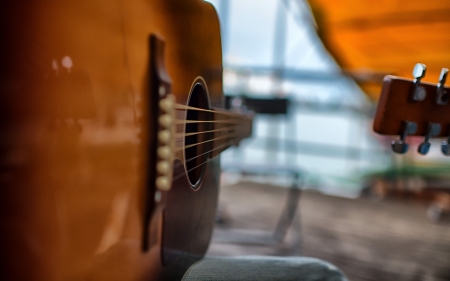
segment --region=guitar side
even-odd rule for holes
[[[151,246],[146,252],[142,250],[143,195],[146,189],[147,161],[149,122],[148,104],[152,103],[149,92],[148,72],[150,59],[148,39],[151,33],[165,38],[165,60],[177,103],[187,104],[192,83],[197,76],[202,76],[208,84],[210,104],[216,107],[222,107],[222,75],[209,75],[213,69],[221,71],[222,63],[219,25],[216,13],[210,4],[197,0],[131,1],[45,1],[19,1],[1,4],[0,13],[2,43],[0,57],[0,83],[1,177],[0,206],[2,280],[146,280],[181,279],[186,269],[205,254],[210,239],[217,200],[219,167],[217,158],[206,165],[202,187],[194,191],[184,176],[175,181],[170,192],[171,204],[152,221]]]

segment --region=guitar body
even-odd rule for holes
[[[191,182],[187,176],[175,177],[165,199],[165,206],[153,212],[147,224],[145,219],[149,189],[148,179],[150,158],[152,124],[148,121],[155,102],[150,90],[152,86],[149,74],[152,65],[150,35],[155,34],[164,39],[164,62],[171,81],[171,91],[179,104],[188,105],[194,81],[199,77],[207,86],[208,106],[222,107],[221,46],[218,17],[211,4],[198,0],[98,0],[35,0],[31,1],[3,1],[0,5],[0,221],[0,280],[180,280],[188,267],[201,258],[207,250],[213,227],[218,194],[219,172],[218,158],[205,163],[197,182]],[[177,157],[173,163],[173,174],[181,174],[187,170]]]

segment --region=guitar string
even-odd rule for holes
[[[176,133],[175,136],[177,138],[182,137],[186,137],[190,136],[195,135],[206,133],[217,132],[226,131],[235,128],[234,126],[228,126],[228,127],[211,130],[206,131],[202,131],[187,133]]]
[[[207,151],[201,154],[195,156],[184,161],[184,163],[182,162],[176,162],[175,167],[175,168],[179,166],[189,162],[197,158],[219,149],[223,148],[227,149],[226,148],[233,145],[228,142],[230,141],[227,141],[227,142],[221,145],[220,145],[213,149]],[[218,155],[215,156],[211,158],[214,158]]]
[[[175,181],[183,176],[188,174],[192,171],[198,168],[203,165],[204,165],[215,158],[214,156],[214,158],[210,158],[202,163],[192,168],[187,171],[183,171],[183,172],[175,176],[173,176],[172,181],[172,182]]]
[[[201,131],[188,133],[177,133],[175,134],[175,138],[180,138],[211,132],[215,132],[224,131],[229,133],[218,137],[217,137],[204,141],[192,144],[189,145],[179,149],[177,151],[198,145],[204,143],[224,138],[226,136],[232,134],[237,134],[242,131],[243,124],[240,124],[236,126],[235,122],[231,123],[227,122],[224,124],[231,124],[233,125],[229,126],[212,130]],[[215,121],[199,120],[201,121],[191,120],[183,121],[184,122],[191,121],[193,122],[189,124],[192,124],[202,122],[213,122]]]
[[[181,151],[187,148],[193,147],[201,144],[217,140],[220,140],[227,139],[226,143],[225,143],[207,151],[201,154],[195,156],[186,160],[182,163],[178,162],[179,164],[177,165],[183,165],[197,158],[209,153],[213,151],[215,151],[224,147],[230,146],[233,145],[229,143],[230,139],[239,137],[239,136],[238,132],[232,132],[225,135],[215,138],[201,142],[178,148],[177,152]],[[217,155],[211,158],[210,158],[196,166],[192,168],[177,175],[173,176],[172,182],[176,180],[182,176],[187,174],[192,171],[214,159]],[[224,131],[228,130],[233,127],[236,128],[235,126],[229,126],[225,128],[216,129],[219,130]],[[198,133],[196,134],[210,132],[208,131],[204,131],[202,132],[195,132]],[[215,130],[209,130],[212,131],[217,131]],[[187,120],[190,121],[192,120]]]
[[[215,138],[209,139],[205,140],[207,141],[198,142],[193,144],[185,145],[182,147],[178,147],[176,151],[174,152],[178,152],[188,148],[194,147],[199,145],[202,144],[217,140],[225,139],[226,138],[233,137],[239,134],[237,133],[239,132],[233,132]]]
[[[242,121],[246,119],[236,119],[218,120],[190,120],[178,119],[174,119],[176,120],[175,123],[176,125],[181,124],[189,124],[208,123],[219,123],[230,124],[242,122]]]
[[[245,121],[247,120],[231,119],[234,121],[230,122],[227,120],[221,120],[217,121],[203,120],[193,120],[175,119],[181,121],[175,122],[175,125],[188,124],[209,123],[232,124],[231,126],[227,126],[223,128],[221,128],[210,130],[194,132],[186,133],[179,133],[175,134],[175,138],[189,137],[189,136],[212,132],[228,131],[228,134],[224,135],[204,141],[192,144],[178,148],[178,151],[184,149],[208,142],[224,138],[226,136],[232,134],[237,134],[241,130],[241,126],[235,126],[240,121]]]
[[[234,124],[245,121],[250,121],[250,119],[244,115],[237,113],[227,112],[223,112],[216,110],[211,110],[200,108],[193,107],[180,104],[175,104],[174,108],[177,109],[188,110],[192,110],[206,112],[210,112],[214,114],[229,116],[235,117],[233,118],[218,120],[210,121],[212,120],[195,120],[175,119],[175,125],[184,124],[214,123],[229,124]],[[230,139],[238,137],[238,132],[231,132],[231,133],[201,142],[196,143],[192,144],[179,148],[176,152],[202,144],[213,141],[218,140],[228,139],[225,143],[207,151],[186,160],[182,163],[178,162],[178,163],[183,164],[187,163],[202,156],[227,146],[231,146]],[[209,133],[222,131],[226,131],[237,127],[234,126],[228,126],[228,127],[205,131],[194,132],[188,133],[180,133],[174,135],[180,137],[185,137],[205,133]],[[217,155],[215,157],[209,158],[205,161],[187,171],[184,171],[178,175],[172,177],[172,181],[176,180],[182,176],[188,174],[192,171],[214,159]]]
[[[198,145],[204,143],[220,139],[222,139],[227,136],[241,133],[242,127],[233,125],[232,126],[228,126],[224,128],[220,128],[213,130],[201,131],[189,133],[181,133],[175,134],[175,137],[178,138],[188,137],[192,135],[196,135],[204,133],[212,132],[217,131],[223,131],[228,132],[227,134],[210,139],[208,139],[205,141],[200,142],[183,146],[178,148],[177,152],[183,149],[184,149]]]
[[[216,148],[210,150],[201,154],[200,154],[188,159],[189,160],[185,160],[185,163],[189,162],[195,159],[211,152],[219,149],[230,145],[228,142],[226,143],[225,143],[216,147]]]
[[[188,124],[212,123],[215,124],[217,123],[222,124],[235,124],[240,122],[251,121],[245,116],[238,113],[227,112],[223,112],[216,110],[212,110],[194,107],[175,103],[174,108],[176,109],[193,110],[197,111],[210,112],[214,114],[220,114],[228,116],[237,117],[239,118],[216,120],[188,120],[176,118],[175,121],[175,125]],[[225,131],[232,128],[234,126],[228,126],[230,127],[216,129],[212,130],[195,132],[187,133],[179,133],[174,136],[178,137],[183,137],[210,132],[221,131]]]
[[[236,117],[242,116],[246,116],[244,115],[239,113],[229,112],[217,110],[212,110],[194,107],[184,105],[180,104],[175,104],[174,108],[176,109],[180,109],[185,110],[183,109],[190,110],[206,112],[211,112],[211,113],[224,115]]]
[[[210,158],[207,160],[196,166],[192,168],[187,171],[184,171],[175,176],[172,177],[172,181],[174,181],[178,179],[184,175],[190,174],[188,173],[198,168],[203,165],[204,165],[215,158],[217,155],[214,157]],[[211,152],[210,150],[209,152]]]
[[[205,141],[200,142],[183,146],[178,148],[177,152],[183,149],[184,149],[208,142],[225,138],[227,136],[237,135],[242,132],[240,131],[242,130],[240,126],[228,126],[226,127],[213,130],[201,131],[189,133],[181,133],[175,134],[175,138],[180,138],[187,137],[195,135],[204,134],[202,133],[221,132],[227,132],[227,134],[217,136],[212,138]]]

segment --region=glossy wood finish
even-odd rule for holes
[[[177,179],[168,195],[168,207],[152,219],[151,246],[147,252],[142,251],[143,215],[143,195],[146,184],[148,145],[148,105],[153,102],[149,97],[149,34],[156,33],[166,39],[165,61],[172,80],[172,89],[178,103],[186,105],[191,85],[197,76],[203,76],[208,86],[211,106],[222,107],[222,75],[209,75],[209,69],[221,69],[222,65],[219,25],[216,13],[211,5],[199,0],[166,0],[100,1],[37,0],[5,2],[0,3],[0,216],[1,280],[179,280],[187,268],[204,254],[208,246],[214,219],[218,188],[219,159],[208,162],[200,188],[194,191],[184,177]],[[177,165],[174,172],[183,173],[183,165]]]
[[[413,80],[392,76],[386,76],[384,80],[383,87],[374,122],[374,131],[381,134],[388,135],[401,135],[404,125],[403,120],[417,123],[417,132],[412,135],[421,136],[425,136],[429,122],[439,123],[442,127],[440,134],[434,137],[447,137],[450,132],[450,102],[445,105],[440,105],[436,103],[437,84],[421,83],[427,93],[426,98],[422,101],[414,101],[412,97],[414,86]],[[446,93],[450,93],[450,87],[445,87]]]

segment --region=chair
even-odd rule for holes
[[[256,281],[264,281],[266,280],[277,281],[346,281],[347,279],[343,273],[338,268],[331,264],[318,259],[305,257],[278,257],[256,256],[244,256],[240,257],[206,257],[189,268],[182,280],[187,281],[195,280],[198,281]]]

